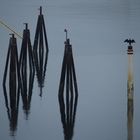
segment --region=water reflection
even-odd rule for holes
[[[10,124],[9,123],[10,129],[10,135],[13,136],[14,136],[17,129],[18,117],[19,100],[19,92],[15,93],[13,91],[12,95],[11,93],[7,94],[7,91],[5,86],[3,86],[4,94],[5,101],[5,105],[7,109],[7,113]]]
[[[129,100],[128,98],[127,105],[127,127],[128,131],[127,129],[128,137],[127,139],[129,140],[133,140],[133,117],[134,109],[133,100]],[[133,91],[132,90],[132,92],[133,92]]]
[[[34,42],[34,58],[36,70],[37,76],[38,84],[40,88],[40,96],[42,96],[42,89],[44,85],[44,82],[46,70],[48,57],[48,50],[49,52],[47,38],[46,30],[45,26],[44,17],[42,13],[42,7],[40,7],[40,15],[38,17],[36,30]]]
[[[3,84],[4,95],[5,101],[5,105],[7,109],[7,113],[10,124],[10,131],[12,136],[16,135],[15,134],[16,128],[17,130],[18,114],[19,99],[20,85],[20,76],[19,69],[18,58],[17,43],[16,38],[15,38],[13,33],[11,38],[10,36],[9,46],[7,56],[5,69],[4,73]],[[9,87],[7,87],[7,82],[5,81],[9,81]],[[7,73],[9,70],[9,74],[7,77]],[[8,95],[7,90],[8,88],[9,93]]]
[[[23,108],[26,115],[26,118],[28,118],[28,116],[30,108],[30,104],[32,95],[32,91],[34,79],[35,69],[34,67],[33,54],[30,38],[30,32],[28,28],[28,24],[26,22],[25,24],[26,26],[23,32],[23,37],[21,49],[20,58],[19,62],[21,75],[21,93],[23,104]],[[28,73],[29,71],[29,75]]]
[[[68,40],[67,37],[67,32],[65,29],[66,33],[66,37],[65,48],[63,61],[62,65],[61,78],[60,77],[59,91],[58,95],[59,103],[61,118],[62,126],[63,124],[64,138],[66,140],[72,140],[73,135],[74,131],[75,118],[76,114],[77,105],[78,99],[78,91],[76,77],[74,65],[74,63],[72,51],[72,47],[70,44],[69,38]],[[65,88],[66,92],[64,94],[64,90]]]

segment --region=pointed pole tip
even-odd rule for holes
[[[15,33],[10,33],[9,35],[12,36],[13,39],[15,37],[14,34]]]
[[[64,32],[66,32],[66,42],[67,40],[67,29],[64,29]]]
[[[22,23],[25,25],[25,29],[28,29],[28,23]]]
[[[42,15],[42,6],[40,6],[39,11],[40,11],[40,15]]]

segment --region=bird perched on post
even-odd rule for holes
[[[135,43],[135,40],[133,39],[127,39],[123,42],[125,42],[129,43],[130,47],[132,43]]]

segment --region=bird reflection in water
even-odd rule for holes
[[[37,76],[38,84],[40,88],[40,96],[42,96],[42,88],[44,87],[44,83],[46,70],[48,58],[48,53],[49,49],[48,48],[48,44],[46,30],[45,26],[44,17],[42,13],[42,7],[40,7],[40,13],[38,17],[36,30],[34,42],[33,53],[34,51],[34,59],[36,71]]]
[[[7,110],[8,117],[10,124],[10,135],[14,136],[17,129],[18,117],[18,112],[20,88],[20,76],[18,60],[17,42],[15,36],[14,38],[14,34],[13,33],[11,38],[10,36],[9,46],[7,56],[5,68],[3,82],[3,87],[4,93],[5,103]],[[9,84],[6,82],[9,81]],[[8,73],[8,77],[7,75]],[[9,91],[9,95],[8,93]],[[8,85],[10,86],[7,86]]]
[[[21,50],[19,64],[20,68],[21,80],[21,93],[23,104],[23,108],[26,115],[26,119],[28,119],[28,115],[30,110],[30,106],[32,94],[33,85],[35,72],[33,57],[33,53],[30,39],[30,30],[28,29],[28,25],[29,24],[25,23],[25,28],[23,32],[23,36]]]
[[[70,41],[71,40],[67,39],[67,31],[65,28],[66,35],[65,48],[63,61],[62,66],[60,82],[59,87],[59,91],[58,95],[60,111],[61,115],[61,120],[63,127],[64,135],[64,139],[67,140],[72,140],[73,135],[74,131],[75,118],[76,114],[77,105],[78,99],[78,92],[76,76],[75,71],[73,56],[72,51],[72,46],[70,45]]]

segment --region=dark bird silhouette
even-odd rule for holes
[[[129,43],[130,47],[132,43],[135,43],[135,40],[133,39],[127,39],[123,42],[125,42]]]

